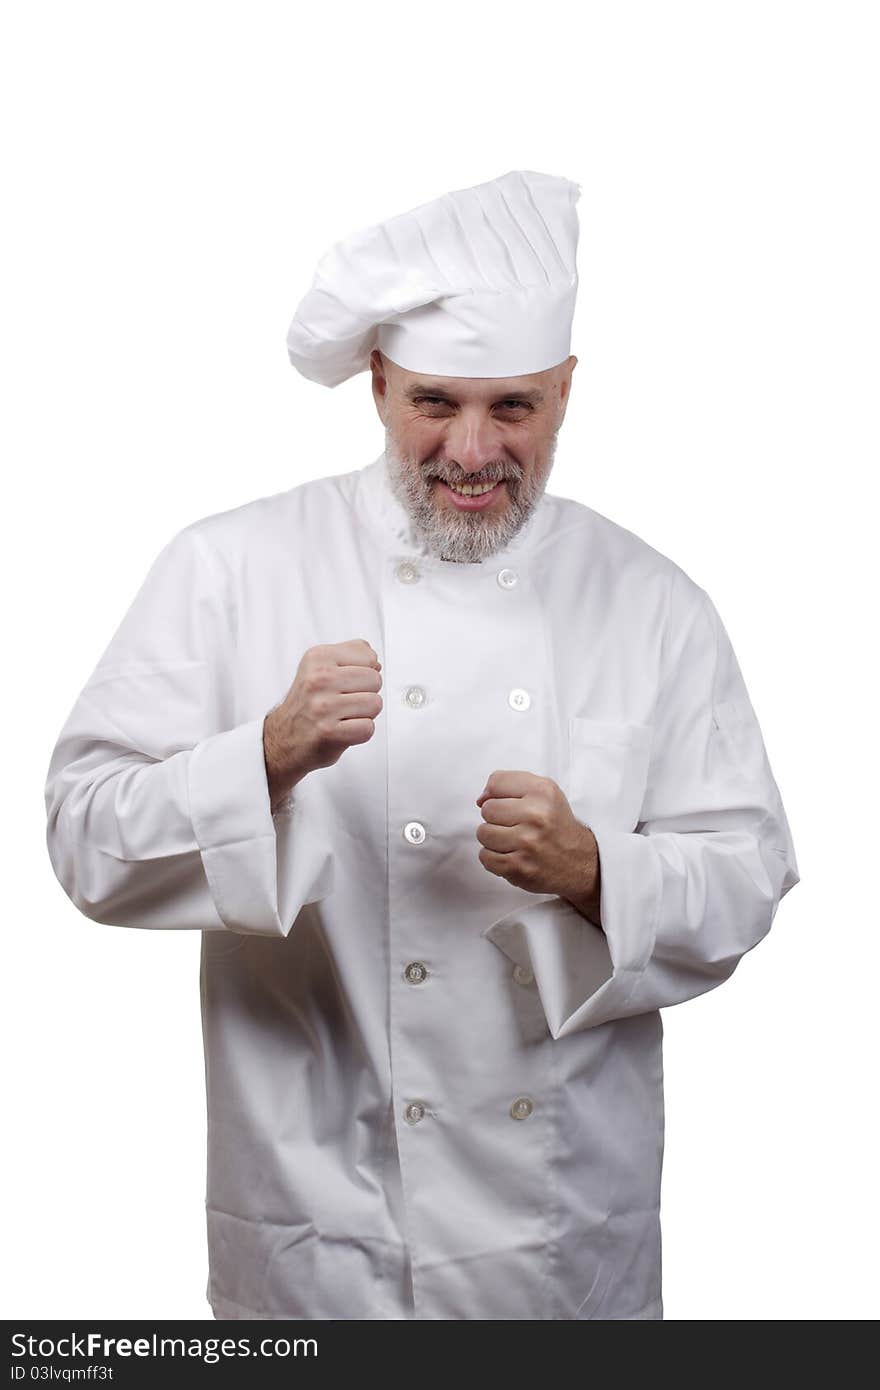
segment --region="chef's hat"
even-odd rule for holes
[[[568,358],[577,282],[576,258],[580,185],[561,177],[517,169],[489,182],[458,190],[362,230],[333,245],[319,261],[312,284],[296,311],[286,339],[290,361],[303,376],[332,388],[368,367],[371,350],[376,347],[403,368],[437,376],[504,377],[541,372]]]

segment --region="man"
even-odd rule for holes
[[[677,565],[610,519],[545,490],[577,360],[568,350],[576,286],[577,184],[518,170],[356,233],[327,253],[289,329],[288,353],[301,374],[330,387],[368,369],[387,447],[371,464],[195,521],[167,542],[73,709],[53,753],[46,790],[49,853],[59,882],[82,913],[108,925],[201,930],[201,993],[208,1107],[208,1298],[217,1319],[662,1319],[659,1201],[663,1146],[662,1009],[718,986],[769,929],[781,898],[799,879],[790,830],[738,664],[713,602]]]

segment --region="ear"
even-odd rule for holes
[[[570,394],[572,375],[578,360],[576,356],[571,355],[564,364],[559,385],[558,429],[564,420]]]
[[[372,376],[372,393],[379,417],[384,426],[386,421],[388,402],[387,396],[388,390],[388,377],[384,359],[380,350],[374,347],[370,356],[370,368]]]

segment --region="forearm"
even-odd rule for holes
[[[285,749],[280,737],[274,711],[270,711],[265,717],[263,725],[263,750],[270,804],[273,811],[290,791],[297,780],[285,758]]]
[[[255,915],[276,929],[274,835],[260,757],[260,727],[255,721],[204,739],[163,759],[110,743],[111,733],[94,702],[88,699],[78,702],[54,753],[46,789],[47,846],[55,874],[71,901],[87,916],[101,923],[136,927],[217,929],[238,926],[238,911],[227,895],[212,891],[227,854],[236,858],[225,874],[226,881],[241,886]]]
[[[742,831],[645,835],[600,828],[603,863],[605,924],[591,933],[581,909],[561,895],[524,903],[488,926],[482,933],[512,961],[532,968],[553,1038],[560,1038],[576,1031],[676,1004],[712,989],[731,975],[741,957],[766,935],[781,897],[799,878],[791,849]]]
[[[304,751],[296,737],[297,724],[293,725],[294,734],[291,733],[291,719],[283,715],[281,708],[276,706],[265,717],[263,725],[263,749],[267,783],[271,808],[274,815],[294,787],[312,770],[312,765],[306,762]]]
[[[600,910],[601,902],[601,863],[598,844],[590,827],[583,826],[583,852],[576,856],[573,865],[574,878],[572,884],[564,886],[559,895],[568,901],[583,916],[596,926],[602,927]]]

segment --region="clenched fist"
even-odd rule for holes
[[[262,732],[271,808],[308,772],[334,764],[349,745],[366,743],[374,734],[374,721],[384,705],[380,695],[381,665],[373,648],[364,638],[309,648],[301,659],[293,682],[283,702],[267,714]]]
[[[476,803],[481,809],[483,820],[475,835],[482,846],[478,856],[485,869],[527,891],[564,897],[595,925],[600,926],[601,875],[598,845],[591,829],[576,819],[566,796],[554,780],[528,772],[499,770],[491,773]]]

